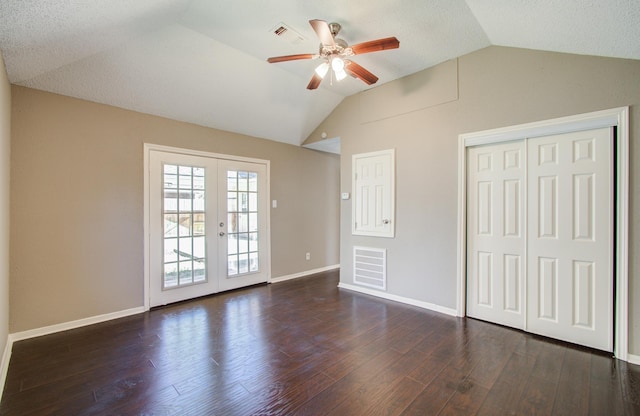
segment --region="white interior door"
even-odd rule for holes
[[[503,144],[470,148],[468,152],[468,202],[467,238],[468,244],[467,254],[468,278],[467,312],[469,316],[517,328],[524,328],[525,318],[523,300],[524,272],[526,264],[525,259],[524,193],[525,187],[525,141],[517,141]]]
[[[608,351],[613,351],[613,206],[612,143],[612,129],[605,128],[528,140],[529,192],[528,302],[529,306],[527,329],[532,332]]]
[[[467,173],[467,315],[547,336],[607,351],[613,351],[613,225],[613,144],[611,128],[601,129],[528,139],[522,141],[468,148]]]
[[[391,149],[382,151],[353,155],[352,160],[354,176],[353,181],[353,213],[352,234],[376,237],[386,237],[393,238],[395,234],[394,214],[395,198],[394,184],[395,180],[395,149]]]
[[[235,162],[207,157],[152,150],[149,154],[149,298],[151,307],[193,298],[266,281],[268,277],[269,263],[267,223],[267,170],[264,164],[244,162]]]

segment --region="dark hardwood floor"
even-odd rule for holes
[[[552,415],[640,415],[640,367],[613,359],[604,354],[471,319],[459,319],[405,305],[337,289],[337,271],[271,285],[259,286],[165,307],[150,312],[74,330],[15,343],[0,409],[0,415],[399,415]]]

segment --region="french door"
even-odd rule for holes
[[[467,207],[467,315],[536,333],[608,351],[613,351],[613,228],[613,141],[611,129],[605,128],[468,148]]]
[[[265,164],[152,150],[149,153],[149,275],[149,303],[151,307],[184,300],[267,281],[269,272],[267,198],[267,168]]]

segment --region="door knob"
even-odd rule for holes
[[[385,225],[390,223],[390,220],[386,219],[383,219],[383,224],[385,224]]]
[[[221,231],[220,233],[219,231],[219,236],[221,236],[221,237],[225,235],[225,232]]]

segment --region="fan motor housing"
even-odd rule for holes
[[[335,46],[329,45],[325,45],[320,42],[319,49],[319,56],[327,57],[335,54],[339,55],[348,56],[354,55],[353,54],[346,41],[342,39],[338,38],[334,38]]]

